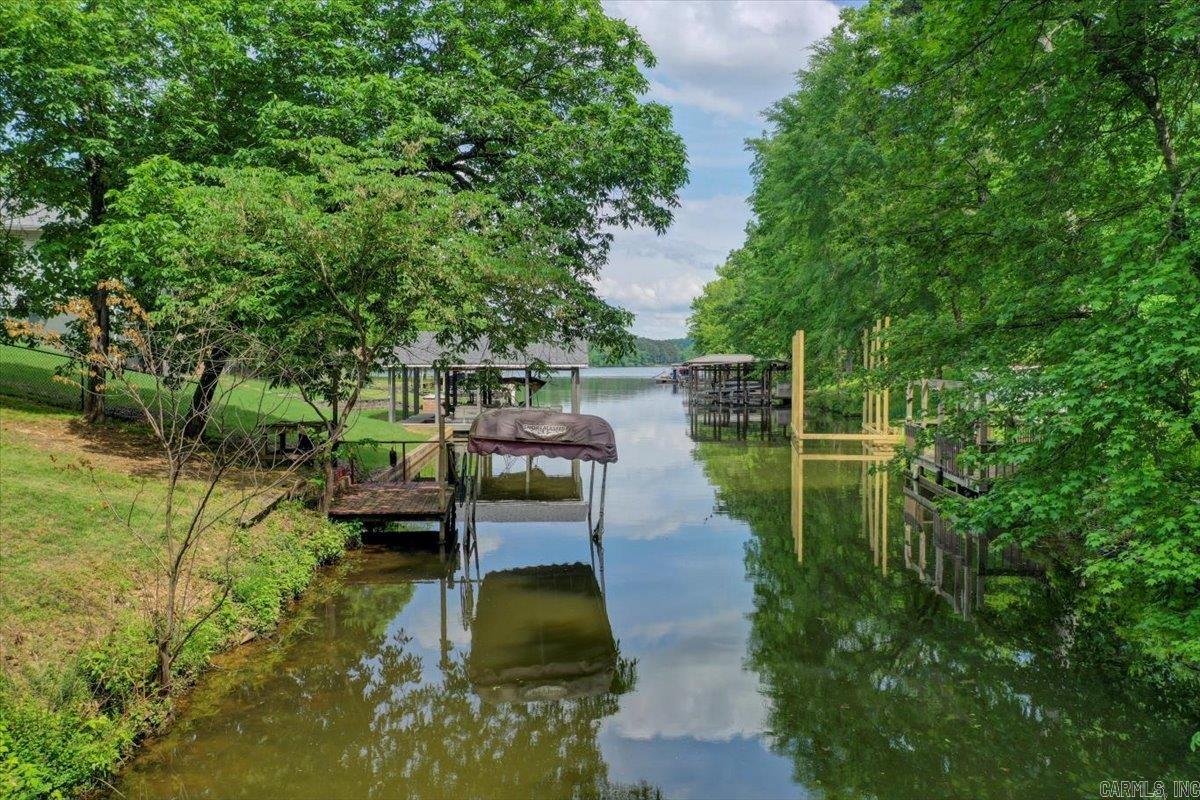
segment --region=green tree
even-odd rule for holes
[[[151,308],[163,280],[144,271],[150,287],[143,291],[120,262],[87,256],[96,243],[95,227],[106,219],[110,190],[126,188],[130,169],[159,154],[191,166],[257,166],[311,174],[310,143],[314,140],[392,159],[404,175],[444,177],[455,190],[490,195],[504,207],[521,209],[539,228],[558,237],[556,253],[580,278],[594,274],[606,257],[611,226],[647,225],[663,231],[686,175],[684,151],[667,107],[640,99],[649,86],[640,70],[654,59],[634,29],[605,15],[595,0],[562,0],[537,4],[457,1],[378,3],[266,0],[245,4],[165,4],[147,0],[87,4],[19,2],[0,24],[0,174],[14,176],[6,191],[20,211],[44,205],[57,217],[38,250],[38,269],[5,271],[23,279],[7,290],[22,300],[19,309],[44,310],[60,300],[90,292],[104,331],[108,330],[99,278],[117,278]],[[205,373],[219,376],[223,363],[215,352]],[[102,397],[93,390],[88,413],[99,414]],[[154,267],[155,259],[141,259],[140,268]]]
[[[1144,655],[1187,679],[1200,661],[1200,384],[1200,255],[1193,237],[1200,170],[1199,17],[1188,2],[1111,0],[1100,3],[874,3],[845,12],[842,25],[819,47],[794,92],[772,108],[770,133],[755,143],[754,219],[745,243],[694,307],[693,332],[701,342],[714,331],[729,346],[766,355],[784,354],[793,329],[808,330],[810,368],[818,375],[842,368],[866,322],[890,314],[890,370],[868,379],[896,383],[942,373],[968,380],[971,395],[990,399],[985,410],[971,404],[957,409],[952,428],[985,420],[1009,433],[1009,444],[986,457],[1018,468],[965,510],[976,526],[1002,530],[1075,571],[1079,611],[1116,629]]]
[[[259,369],[276,384],[294,387],[324,423],[329,444],[339,441],[364,385],[394,347],[412,340],[419,331],[433,331],[445,344],[463,346],[485,337],[497,348],[522,348],[537,340],[618,339],[627,315],[601,301],[560,249],[562,235],[487,193],[451,189],[447,180],[414,175],[399,162],[313,141],[308,170],[291,173],[264,167],[210,169],[197,174],[174,162],[158,160],[137,169],[129,188],[115,195],[112,218],[101,228],[97,257],[139,267],[158,278],[159,315],[191,306],[219,308],[231,326],[262,342],[271,359]]]
[[[269,100],[301,91],[300,82],[285,83],[294,73],[274,69],[279,63],[252,50],[240,10],[219,4],[123,0],[86,3],[15,1],[7,5],[0,26],[0,174],[6,175],[5,205],[15,212],[41,211],[49,219],[30,266],[6,272],[4,291],[18,313],[45,313],[71,297],[89,296],[102,331],[101,347],[107,342],[110,327],[102,281],[124,276],[95,270],[102,263],[86,257],[95,243],[95,229],[107,216],[109,191],[125,185],[127,170],[153,154],[169,154],[186,161],[213,161],[248,143],[260,107]],[[84,401],[89,418],[103,415],[102,375],[93,367]]]

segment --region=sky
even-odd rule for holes
[[[662,237],[647,229],[616,230],[609,261],[599,280],[600,295],[636,314],[633,333],[652,338],[684,337],[690,303],[729,253],[741,244],[749,210],[745,202],[752,188],[745,139],[761,135],[766,125],[762,112],[793,88],[795,72],[806,63],[811,45],[829,33],[837,22],[840,6],[831,0],[602,0],[608,14],[636,26],[657,57],[657,66],[647,72],[651,87],[647,97],[672,107],[676,128],[686,143],[691,178],[681,195],[673,227]]]

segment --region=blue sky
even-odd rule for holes
[[[647,73],[651,83],[649,98],[669,104],[688,149],[691,181],[683,191],[675,223],[667,234],[658,237],[650,230],[617,231],[609,263],[598,286],[603,297],[636,313],[635,334],[656,338],[684,336],[689,304],[731,250],[740,245],[749,212],[745,202],[751,188],[745,140],[763,133],[763,110],[793,87],[795,72],[805,64],[812,44],[827,34],[837,22],[840,4],[827,0],[603,0],[608,15],[624,19],[637,27],[657,56],[658,65]]]

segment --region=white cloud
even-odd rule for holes
[[[741,104],[702,87],[690,85],[686,85],[680,88],[674,88],[657,81],[651,81],[648,94],[649,98],[667,104],[675,104],[690,105],[705,111],[737,116],[744,112]]]
[[[634,308],[642,310],[661,310],[676,311],[687,308],[693,298],[701,292],[704,284],[700,280],[687,277],[672,279],[661,279],[651,282],[622,283],[611,279],[602,279],[598,285],[600,293],[606,298],[627,308]]]
[[[743,198],[733,195],[718,195],[707,199],[685,199],[675,215],[675,223],[666,235],[660,236],[646,229],[616,231],[609,262],[596,285],[601,296],[637,314],[635,332],[660,339],[682,335],[691,300],[698,295],[731,250],[740,245],[749,211]]]
[[[838,20],[839,7],[829,0],[738,0],[734,2],[707,2],[703,0],[678,0],[674,2],[648,2],[644,0],[608,0],[603,4],[610,15],[622,18],[637,27],[657,57],[658,64],[652,73],[656,83],[654,95],[669,102],[691,105],[706,111],[751,118],[790,88],[793,74],[806,62],[811,45],[829,33]]]
[[[736,737],[752,737],[764,732],[766,714],[756,675],[743,669],[745,633],[739,612],[726,612],[703,618],[643,625],[622,635],[623,645],[639,653],[639,679],[635,693],[621,699],[619,712],[604,724],[618,735],[638,741],[660,737],[688,737],[703,741],[728,741]]]
[[[829,33],[838,21],[839,7],[831,0],[737,0],[733,2],[624,0],[603,0],[606,13],[634,24],[655,54],[658,64],[648,72],[650,98],[669,104],[688,149],[692,180],[672,228],[661,238],[646,230],[617,231],[609,262],[598,285],[602,295],[636,313],[635,333],[659,339],[684,335],[689,304],[731,250],[740,244],[749,214],[742,195],[749,189],[750,156],[745,150],[745,140],[762,132],[761,112],[793,88],[795,72],[807,62],[813,44]]]

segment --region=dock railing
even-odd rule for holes
[[[433,441],[363,439],[340,441],[334,451],[336,465],[349,480],[351,484],[367,481],[376,482],[408,482],[430,479],[420,476],[425,468],[436,459],[438,443]],[[447,449],[450,455],[447,461],[451,466],[449,483],[453,483],[453,449],[447,441]]]
[[[1028,440],[1027,436],[1016,437],[1010,433],[1015,427],[1011,420],[998,431],[989,423],[984,398],[967,396],[965,382],[935,379],[925,379],[907,384],[906,393],[905,444],[912,454],[914,472],[924,471],[933,474],[940,485],[947,481],[972,494],[983,494],[996,479],[1012,474],[1014,467],[991,458],[1005,445]],[[975,417],[968,430],[950,433],[946,431],[951,411],[965,408]],[[982,463],[977,463],[976,453],[984,458]]]

